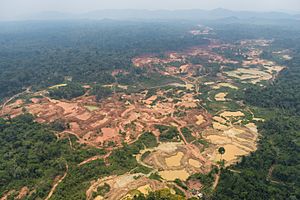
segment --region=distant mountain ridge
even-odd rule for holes
[[[17,19],[20,20],[55,20],[78,19],[106,19],[125,20],[162,19],[168,20],[171,19],[194,20],[200,20],[198,19],[209,20],[215,20],[225,18],[249,19],[253,18],[260,19],[300,19],[300,14],[290,14],[283,12],[266,12],[244,11],[234,11],[220,8],[212,10],[202,10],[198,9],[190,10],[137,10],[130,9],[124,10],[98,10],[84,13],[80,14],[73,14],[53,11],[37,13],[32,15],[22,16]]]

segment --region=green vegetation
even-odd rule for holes
[[[300,81],[299,76],[300,72],[298,67],[300,62],[300,58],[297,57],[290,61],[286,63],[289,67],[288,69],[284,70],[278,78],[268,87],[262,89],[254,86],[248,89],[245,93],[245,98],[246,102],[253,105],[267,108],[271,107],[275,107],[283,109],[291,112],[300,115]],[[300,52],[297,53],[300,55]]]
[[[186,112],[178,110],[174,112],[174,116],[177,117],[185,117],[187,115]]]
[[[100,195],[101,196],[103,196],[110,191],[111,187],[110,189],[110,186],[106,183],[105,182],[103,186],[99,186],[97,189],[97,192],[94,192],[93,195],[94,198]]]
[[[255,106],[253,110],[261,117],[266,118],[265,122],[259,124],[259,130],[261,134],[258,150],[247,157],[243,157],[241,162],[235,166],[230,167],[222,170],[220,181],[213,198],[217,200],[222,199],[234,200],[241,199],[300,199],[300,176],[299,172],[300,160],[300,146],[299,142],[300,128],[299,122],[300,120],[299,113],[300,103],[299,99],[300,89],[300,73],[299,66],[300,60],[299,31],[297,34],[283,35],[274,45],[271,49],[277,46],[284,48],[293,48],[295,58],[285,63],[288,67],[277,78],[274,82],[269,83],[267,87],[248,87],[244,94],[243,98],[246,103]],[[235,171],[230,171],[231,167]]]
[[[149,174],[152,170],[151,169],[144,166],[138,165],[140,166],[138,166],[129,172],[134,173],[138,173]]]
[[[176,194],[182,197],[185,197],[185,195],[183,191],[178,188],[179,187],[174,186],[173,189],[175,191],[175,195]]]
[[[152,148],[157,146],[158,144],[156,138],[153,134],[154,133],[149,132],[145,132],[141,137],[140,135],[139,141],[140,141],[148,148]]]
[[[0,41],[1,45],[0,49],[1,55],[0,70],[0,101],[21,91],[26,87],[33,86],[33,89],[45,88],[54,85],[59,84],[70,78],[76,82],[91,84],[97,83],[102,84],[111,84],[116,82],[116,78],[111,75],[114,70],[123,70],[129,72],[129,74],[120,73],[117,77],[119,83],[127,85],[138,85],[135,83],[141,83],[143,88],[146,85],[158,86],[161,84],[166,84],[174,81],[174,77],[160,77],[156,74],[147,76],[143,75],[143,70],[132,67],[132,58],[149,53],[159,54],[171,50],[179,50],[194,45],[208,44],[208,40],[199,37],[195,37],[186,33],[193,26],[189,23],[163,22],[126,22],[99,20],[101,21],[53,21],[45,23],[36,21],[23,23],[13,22],[1,22],[0,27]]]
[[[21,187],[26,186],[30,188],[37,187],[37,192],[32,195],[38,198],[44,198],[51,187],[52,180],[57,176],[62,174],[65,170],[65,161],[61,157],[66,146],[63,142],[56,142],[56,138],[51,132],[41,125],[33,122],[33,117],[29,115],[25,115],[14,119],[12,121],[1,119],[0,132],[0,141],[1,149],[0,153],[1,157],[0,164],[0,192],[2,194],[12,188],[20,189]]]
[[[1,158],[0,163],[0,193],[2,194],[6,191],[13,189],[19,190],[22,186],[27,186],[30,190],[37,189],[30,197],[30,199],[43,198],[47,195],[56,176],[61,175],[66,171],[66,164],[78,163],[91,156],[105,153],[101,150],[91,149],[87,149],[75,143],[74,146],[75,150],[71,150],[69,143],[66,139],[57,141],[57,139],[53,133],[52,129],[48,126],[39,124],[33,121],[33,116],[26,114],[10,120],[0,119],[0,143],[1,147],[0,154]]]
[[[61,132],[68,128],[69,128],[69,124],[67,123],[63,120],[56,120],[54,121],[49,124],[52,129],[53,130],[59,132]]]
[[[142,161],[146,159],[151,153],[150,151],[146,151],[141,157],[141,159]]]
[[[168,86],[169,84],[176,83],[183,84],[184,82],[178,78],[171,76],[163,76],[160,74],[156,73],[152,73],[146,76],[143,76],[138,79],[137,82],[140,82],[142,88],[159,87],[164,86]]]
[[[51,127],[39,124],[33,121],[32,115],[24,115],[11,120],[0,119],[0,139],[1,149],[0,153],[1,157],[0,166],[0,179],[2,180],[0,184],[0,193],[13,189],[19,190],[21,187],[26,186],[32,190],[37,189],[28,199],[44,198],[47,195],[56,176],[61,175],[66,171],[66,164],[68,164],[69,168],[66,178],[61,183],[54,194],[53,199],[62,199],[66,196],[70,199],[85,199],[85,192],[91,181],[103,176],[115,174],[122,174],[132,169],[136,168],[136,172],[149,173],[150,169],[138,165],[134,156],[146,147],[150,148],[157,145],[156,140],[154,135],[148,132],[144,133],[137,142],[129,146],[125,145],[124,147],[113,152],[109,159],[110,166],[106,166],[103,160],[97,160],[78,167],[77,164],[95,155],[101,155],[105,153],[103,150],[88,148],[77,143],[75,137],[71,137],[74,150],[70,147],[67,139],[57,141]]]
[[[162,180],[162,178],[156,171],[155,173],[151,173],[149,177],[151,179],[152,179],[160,181]]]
[[[0,23],[0,101],[12,96],[28,87],[35,91],[42,89],[48,89],[50,97],[58,99],[71,99],[82,95],[87,91],[80,85],[87,84],[92,86],[90,93],[100,100],[122,90],[115,88],[105,88],[106,84],[120,84],[129,86],[125,93],[135,92],[150,87],[147,97],[153,96],[157,87],[169,87],[173,83],[183,83],[180,79],[170,76],[163,76],[152,70],[133,67],[132,59],[141,55],[154,53],[160,55],[165,51],[180,50],[193,46],[208,44],[208,40],[187,33],[193,27],[187,22],[119,22],[103,20],[96,22],[31,22],[21,23],[16,26],[15,22]],[[214,22],[210,24],[215,33],[212,37],[223,42],[236,42],[242,39],[255,39],[259,38],[274,39],[272,46],[265,48],[261,58],[268,58],[288,67],[273,80],[265,82],[266,86],[255,86],[237,81],[240,91],[224,88],[210,92],[211,88],[201,83],[199,100],[203,100],[204,107],[212,114],[224,109],[233,110],[250,107],[256,116],[267,120],[259,123],[260,138],[258,150],[247,157],[243,157],[240,163],[221,169],[220,181],[215,191],[211,190],[217,169],[207,174],[195,174],[190,177],[204,185],[203,192],[205,197],[217,200],[262,199],[300,199],[300,145],[299,141],[300,119],[300,37],[299,22],[283,21],[266,25],[243,24],[237,23],[225,24]],[[33,192],[26,199],[45,199],[55,179],[67,172],[67,176],[58,186],[52,197],[53,200],[74,199],[86,199],[85,193],[91,181],[106,176],[140,172],[147,174],[152,170],[138,164],[134,156],[144,149],[157,146],[157,140],[152,133],[146,132],[135,142],[113,151],[107,160],[100,159],[78,166],[83,161],[95,155],[104,155],[106,151],[79,144],[76,137],[67,135],[61,139],[56,138],[55,133],[65,130],[70,125],[60,120],[44,126],[33,121],[33,116],[26,114],[13,119],[0,119],[0,196],[13,189],[17,191],[26,186]],[[222,71],[218,63],[210,62],[206,59],[195,56],[187,59],[190,63],[203,65],[196,75],[205,75],[204,80],[211,81]],[[141,194],[133,198],[139,200],[155,199],[174,200],[185,199],[181,190],[173,188],[177,194],[173,194],[167,189],[150,193],[146,196]],[[156,125],[161,134],[159,138],[162,142],[181,140],[176,127]],[[293,59],[286,62],[271,53],[279,49],[291,49]],[[229,59],[241,61],[241,55],[236,56],[237,49],[217,50]],[[235,100],[230,102],[217,102],[213,99],[216,92],[229,92],[228,97]],[[190,130],[187,127],[180,129],[189,142],[194,140]],[[103,195],[111,189],[105,184],[94,195]],[[179,97],[184,94],[175,94],[175,89],[171,88],[166,97]],[[150,179],[162,180],[158,173],[152,173]],[[229,64],[223,70],[237,69],[238,65]],[[207,147],[208,143],[201,139],[194,142]],[[183,182],[176,180],[176,184],[185,190],[186,186]],[[249,112],[245,112],[247,122],[252,120]],[[184,112],[176,111],[175,116],[186,116]],[[116,70],[122,70],[119,74],[113,75]],[[142,157],[142,160],[150,153],[146,152]],[[115,146],[112,141],[106,145]],[[179,66],[180,62],[170,63]],[[68,84],[50,87],[62,83]],[[24,100],[29,100],[29,94]],[[220,153],[225,152],[220,148]]]
[[[147,99],[156,94],[157,90],[156,88],[150,88],[147,93],[145,97],[145,99]]]
[[[195,141],[194,140],[194,144],[196,144],[200,146],[201,146],[201,151],[204,151],[206,147],[207,149],[209,146],[209,142],[203,139],[199,139]]]
[[[168,130],[169,128],[169,126],[161,125],[155,125],[155,128],[158,129],[160,133],[162,133]]]
[[[225,148],[224,147],[220,147],[218,150],[218,152],[221,156],[221,160],[222,160],[222,156],[225,152]]]
[[[188,186],[187,188],[186,184],[184,184],[181,180],[177,178],[177,180],[176,178],[174,182],[180,187],[186,190],[188,190]]]
[[[112,94],[112,90],[108,88],[104,87],[100,85],[96,85],[92,88],[91,93],[91,94],[96,96],[96,98],[98,101],[111,95]]]
[[[124,147],[113,151],[111,155],[108,160],[109,165],[106,165],[103,160],[97,160],[86,164],[80,167],[75,166],[70,169],[68,175],[65,180],[61,183],[57,189],[56,193],[54,194],[53,199],[62,199],[67,196],[70,199],[85,199],[85,193],[86,189],[90,186],[90,181],[103,177],[111,175],[120,175],[125,173],[133,169],[136,169],[131,173],[136,173],[140,172],[143,173],[148,174],[151,170],[138,164],[134,156],[139,153],[139,151],[145,148],[149,148],[156,145],[155,136],[151,133],[146,132],[140,137],[138,141],[130,145],[124,144]],[[152,143],[148,142],[151,141]]]
[[[189,141],[189,143],[195,140],[195,138],[192,134],[192,131],[186,127],[182,127],[184,128],[181,128],[181,131],[188,143]]]
[[[210,187],[211,187],[214,180],[213,174],[211,173],[207,175],[203,174],[199,174],[201,173],[197,174],[193,174],[189,179],[194,180],[198,180],[203,184],[209,188]]]
[[[179,132],[177,128],[176,127],[161,125],[155,125],[156,126],[154,127],[160,131],[160,135],[159,138],[161,142],[176,141],[178,141],[179,136]]]
[[[203,174],[199,173],[191,175],[188,179],[191,180],[199,181],[203,186],[201,190],[201,192],[206,196],[204,197],[210,198],[212,195],[212,188],[215,178],[215,174],[218,173],[218,168],[214,167],[208,174]]]
[[[66,86],[60,87],[56,87],[49,89],[49,96],[54,99],[65,99],[69,100],[73,98],[75,98],[81,96],[85,93],[85,89],[78,83],[69,82]]]

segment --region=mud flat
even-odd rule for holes
[[[182,159],[184,154],[182,153],[184,152],[179,152],[174,156],[172,156],[165,159],[165,161],[168,167],[177,167],[181,165],[181,159]]]
[[[228,126],[222,124],[217,122],[213,122],[213,128],[217,130],[227,130],[228,128]]]
[[[182,169],[183,170],[172,170],[160,171],[159,174],[161,177],[168,181],[173,181],[178,178],[179,179],[184,181],[187,180],[187,179],[190,175],[186,170]]]
[[[265,80],[269,80],[273,77],[272,76],[271,74],[260,69],[254,68],[248,69],[250,68],[240,68],[234,71],[225,72],[228,76],[236,78],[242,80],[250,80],[250,82],[255,84],[256,83]]]
[[[222,87],[227,87],[233,89],[237,89],[239,88],[235,86],[230,83],[224,83],[226,82],[222,83],[218,83],[217,85],[213,86],[213,89],[220,89]],[[213,81],[212,83],[214,83]]]
[[[215,159],[218,160],[222,159],[221,158],[228,162],[233,161],[231,160],[236,160],[239,156],[246,155],[248,152],[245,151],[235,145],[231,144],[228,144],[223,146],[225,150],[225,153],[223,155],[217,154]]]
[[[225,111],[221,113],[220,116],[227,119],[231,117],[242,117],[246,115],[242,112],[240,111],[233,111],[235,112],[229,111]]]
[[[235,127],[232,127],[229,129],[224,131],[224,133],[226,136],[233,137],[239,134],[245,133],[245,131],[246,130]]]
[[[203,124],[205,121],[204,117],[202,116],[204,115],[197,115],[196,118],[197,119],[196,124],[199,125]]]
[[[253,122],[245,125],[231,125],[223,128],[219,122],[217,127],[215,124],[214,129],[209,129],[203,132],[203,137],[215,146],[210,147],[207,151],[210,155],[210,159],[215,162],[219,161],[221,158],[224,159],[227,166],[234,163],[239,160],[240,155],[241,156],[247,155],[251,152],[256,150],[258,135],[258,131],[256,126]],[[221,156],[218,152],[219,147],[225,147],[225,154]],[[239,117],[242,113],[235,113],[234,116],[238,115]],[[226,116],[231,116],[232,114],[226,113]]]
[[[215,100],[218,101],[226,101],[225,97],[227,96],[227,93],[219,93],[215,95]]]
[[[191,174],[198,173],[205,173],[209,171],[211,166],[211,162],[207,159],[200,155],[200,151],[197,152],[197,147],[192,145],[186,145],[182,143],[161,143],[158,147],[142,150],[136,157],[139,163],[145,166],[149,167],[158,172],[159,174],[164,180],[171,181],[175,180],[177,178],[182,180],[186,180]],[[148,156],[141,161],[141,155],[147,151],[150,152]]]
[[[87,108],[89,111],[93,112],[91,111],[95,111],[99,109],[99,107],[95,106],[87,105],[83,107]]]
[[[171,153],[177,150],[179,145],[183,145],[183,143],[181,142],[165,142],[167,143],[162,143],[157,147],[153,149],[158,150],[159,150],[169,153]]]
[[[190,165],[196,168],[197,168],[201,167],[201,163],[197,160],[193,159],[189,159],[188,161]]]
[[[226,124],[227,121],[223,118],[218,116],[214,116],[213,119],[215,121],[222,124]]]
[[[150,191],[152,191],[150,184],[145,184],[147,185],[141,186],[138,188],[137,189],[137,190],[146,195],[149,194]]]
[[[210,135],[206,137],[211,143],[221,145],[228,143],[231,143],[232,141],[231,139],[223,135]]]
[[[193,96],[193,94],[186,94],[181,98],[181,102],[178,102],[177,105],[182,106],[186,108],[196,108],[197,106],[197,101]]]

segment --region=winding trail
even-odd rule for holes
[[[73,146],[73,144],[70,138],[70,136],[68,136],[68,139],[70,147],[72,150],[75,150]]]
[[[268,173],[266,179],[266,180],[276,184],[280,184],[284,185],[284,183],[282,182],[277,181],[273,180],[272,179],[272,174],[275,167],[275,164],[274,164],[269,168]]]
[[[182,139],[187,146],[189,144],[186,139],[181,130],[184,126],[182,125],[179,127],[178,128],[179,133],[182,138]]]
[[[87,144],[93,147],[98,148],[100,148],[98,146],[88,141],[86,141],[81,138],[75,133],[71,131],[64,131],[60,133],[63,134],[67,134],[74,135],[77,139],[79,143],[83,144]]]
[[[45,200],[49,200],[55,191],[58,185],[64,180],[67,175],[67,174],[69,168],[67,162],[66,165],[66,171],[62,177],[53,185],[48,195],[45,199]]]
[[[215,177],[215,180],[213,186],[212,185],[213,190],[215,190],[218,184],[220,179],[220,176],[221,172],[219,167],[219,170]]]
[[[85,160],[78,164],[78,166],[81,166],[90,162],[100,159],[104,159],[104,160],[106,159],[111,155],[112,151],[108,152],[107,154],[103,155],[97,155],[89,158]]]
[[[190,198],[192,197],[191,193],[187,191],[178,185],[172,182],[173,183],[168,183],[170,184],[177,188],[178,189],[182,192],[184,193],[185,197],[189,199]]]
[[[30,88],[32,87],[28,87],[26,90],[17,94],[16,94],[4,102],[1,107],[1,114],[3,114],[3,111],[5,107],[9,102],[18,97],[26,93],[29,93],[30,92]]]

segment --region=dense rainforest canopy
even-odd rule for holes
[[[256,112],[261,114],[266,117],[266,121],[261,123],[259,127],[261,135],[258,150],[249,156],[242,159],[241,163],[223,170],[220,181],[213,199],[300,199],[300,155],[300,145],[299,141],[300,133],[300,76],[300,34],[293,31],[290,35],[277,30],[275,35],[268,33],[276,38],[273,51],[276,47],[293,48],[294,59],[280,63],[288,67],[281,72],[275,80],[271,82],[265,87],[252,86],[247,89],[241,99],[246,103],[252,105]],[[265,53],[268,57],[272,54]]]
[[[128,71],[128,75],[119,75],[118,81],[131,85],[155,83],[163,86],[160,76],[142,77],[143,69],[132,68],[132,58],[138,55],[149,54],[161,54],[167,51],[178,50],[193,46],[208,44],[208,40],[203,37],[186,34],[195,22],[120,22],[105,20],[101,21],[22,22],[10,22],[0,23],[0,102],[30,86],[32,90],[44,89],[56,84],[67,83],[64,87],[49,89],[49,96],[58,99],[69,99],[83,95],[86,91],[82,84],[95,84],[91,91],[99,101],[113,92],[102,85],[114,83],[116,77],[112,76],[112,70],[120,69]],[[206,199],[250,199],[300,199],[300,122],[300,29],[297,22],[290,22],[283,25],[274,23],[270,25],[256,24],[225,24],[221,22],[205,22],[216,30],[215,38],[232,42],[244,39],[259,38],[274,39],[274,45],[265,51],[263,56],[274,59],[271,53],[279,48],[292,49],[293,60],[277,62],[288,67],[265,86],[246,85],[246,89],[234,99],[250,106],[256,114],[265,117],[265,121],[259,123],[260,138],[258,150],[247,157],[243,157],[240,163],[221,169],[220,181],[215,191]],[[56,123],[44,125],[35,122],[32,115],[26,114],[16,118],[0,119],[0,196],[11,188],[19,189],[24,185],[37,188],[31,199],[43,199],[47,196],[54,178],[69,170],[68,177],[57,190],[51,199],[85,199],[85,188],[95,179],[113,174],[120,175],[134,168],[136,172],[149,172],[149,168],[139,165],[133,155],[147,147],[153,147],[157,145],[154,135],[147,132],[132,144],[113,151],[109,159],[111,165],[106,166],[103,158],[79,168],[75,167],[81,162],[94,155],[104,155],[105,151],[77,143],[75,136],[58,140],[55,134],[65,128],[65,124]],[[184,197],[164,190],[135,197],[135,199],[184,199]],[[171,140],[177,137],[179,133],[171,129],[164,131],[162,126],[162,140]],[[212,66],[210,71],[215,76],[218,72],[220,66]],[[191,136],[187,130],[183,129],[183,134]],[[203,61],[192,60],[197,64]],[[74,145],[72,150],[70,142]]]
[[[153,53],[158,54],[166,51],[179,49],[195,45],[201,45],[208,44],[208,41],[200,37],[187,34],[187,31],[192,25],[188,23],[159,23],[149,22],[145,23],[139,22],[121,22],[106,20],[101,21],[76,21],[50,22],[46,23],[42,22],[0,22],[0,99],[14,94],[29,86],[36,88],[46,87],[56,84],[62,83],[66,77],[72,77],[73,81],[88,83],[96,82],[104,84],[108,84],[114,82],[111,72],[116,69],[126,70],[132,72],[128,77],[121,77],[126,81],[132,79],[137,69],[132,68],[131,59],[138,55],[149,54]]]

